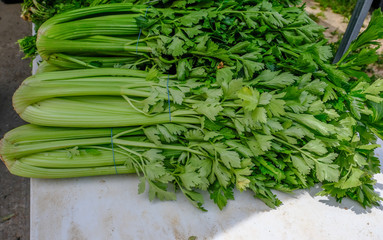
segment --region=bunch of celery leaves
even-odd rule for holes
[[[193,0],[133,2],[103,4],[110,1],[97,1],[51,17],[39,27],[36,40],[33,44],[44,61],[39,68],[38,74],[26,79],[14,95],[13,101],[15,109],[22,118],[32,124],[17,128],[6,134],[0,144],[0,155],[10,171],[19,176],[39,178],[57,178],[134,173],[140,176],[139,193],[148,192],[150,199],[175,200],[177,189],[195,206],[204,211],[202,192],[207,191],[221,210],[234,197],[233,190],[251,191],[271,208],[281,204],[273,190],[288,192],[311,187],[320,182],[323,190],[318,194],[335,197],[338,202],[347,196],[367,208],[378,204],[382,199],[374,190],[374,174],[380,173],[380,162],[374,153],[377,137],[383,138],[383,80],[370,78],[364,71],[367,65],[376,62],[378,44],[374,41],[383,37],[383,13],[374,11],[369,27],[352,44],[349,50],[337,64],[332,64],[332,50],[323,35],[324,28],[312,21],[301,6],[294,6],[298,1],[232,0],[209,1]]]

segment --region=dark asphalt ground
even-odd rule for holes
[[[31,24],[24,21],[20,18],[21,9],[19,4],[5,4],[0,1],[0,137],[10,130],[23,124],[23,122],[13,109],[11,100],[14,92],[23,80],[31,74],[31,69],[29,65],[29,60],[20,60],[24,56],[19,51],[16,41],[26,35],[30,35],[31,31]],[[4,164],[0,161],[0,240],[25,240],[29,239],[29,206],[30,186],[29,179],[11,175],[8,171]]]

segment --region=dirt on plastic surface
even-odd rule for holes
[[[8,131],[23,124],[23,122],[14,110],[12,106],[12,96],[15,91],[23,80],[31,74],[31,69],[29,66],[29,60],[20,60],[23,56],[16,43],[17,40],[31,33],[31,24],[24,21],[20,18],[21,9],[19,4],[5,4],[0,1],[0,139]],[[29,239],[29,196],[30,192],[29,187],[29,179],[15,176],[9,173],[4,164],[0,160],[0,240],[25,240]]]

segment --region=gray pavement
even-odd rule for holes
[[[31,74],[31,69],[29,66],[29,60],[20,60],[24,56],[19,51],[16,41],[31,32],[31,25],[20,18],[21,9],[19,4],[5,4],[0,1],[0,139],[8,131],[18,126],[23,124],[23,122],[13,109],[11,100],[14,92],[23,80]],[[10,174],[3,163],[0,163],[0,240],[29,240],[29,179],[14,176]]]

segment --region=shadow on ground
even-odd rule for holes
[[[24,79],[30,75],[29,61],[20,59],[24,56],[19,51],[16,41],[21,37],[31,34],[31,25],[20,18],[21,9],[19,4],[5,4],[0,1],[0,97],[0,138],[8,131],[24,123],[13,109],[11,100],[13,93]],[[25,240],[29,239],[29,179],[14,176],[10,174],[3,163],[0,163],[0,240]]]

